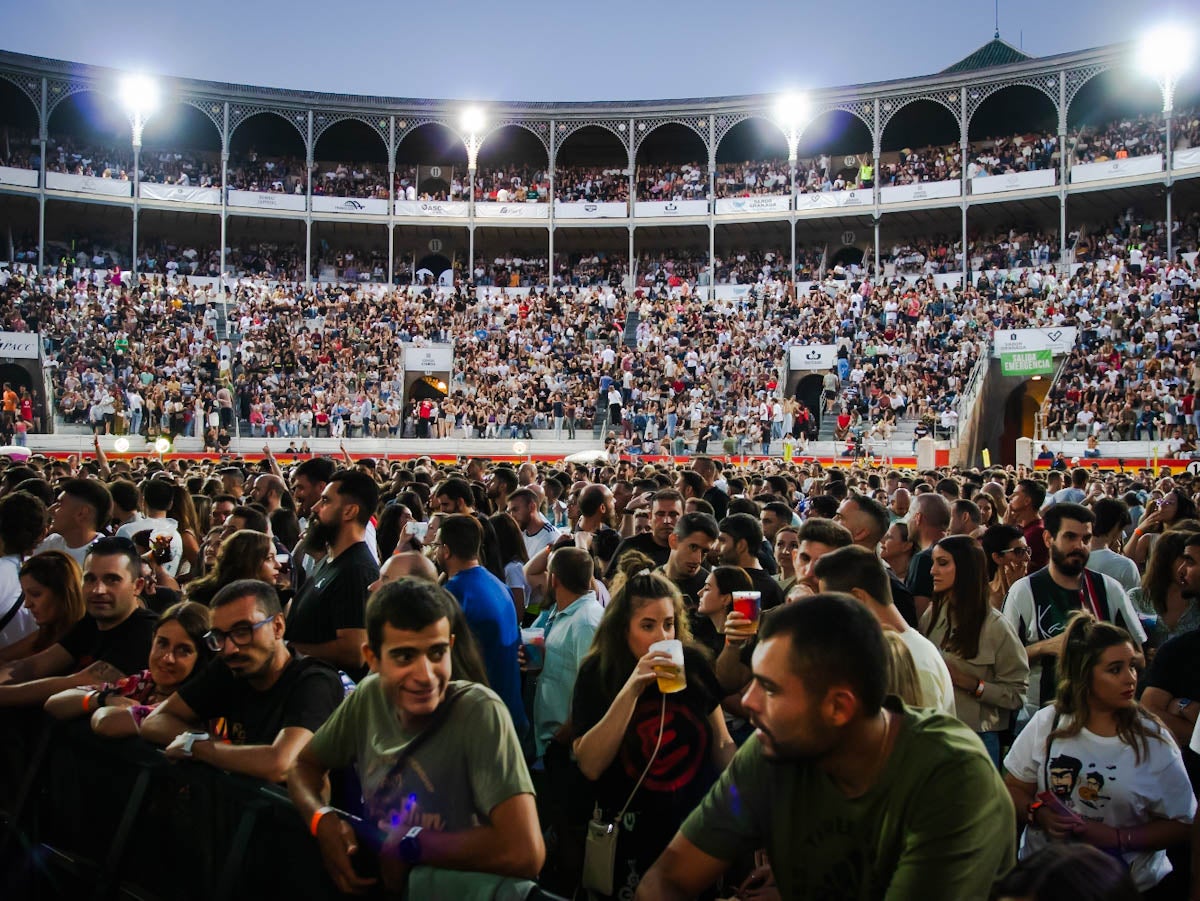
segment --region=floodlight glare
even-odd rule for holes
[[[804,94],[790,93],[782,96],[776,104],[776,114],[781,123],[791,129],[798,127],[802,122],[809,110],[809,103],[807,98]]]
[[[127,452],[130,446],[129,440],[125,437],[118,437],[114,443],[114,448],[116,452],[121,453]]]
[[[157,107],[159,96],[157,84],[149,77],[143,74],[130,74],[123,79],[120,88],[120,94],[123,105],[130,112],[145,117]]]
[[[171,441],[165,437],[159,437],[154,444],[155,451],[160,455],[168,453],[171,449]]]
[[[473,106],[465,109],[462,113],[461,118],[461,124],[464,130],[470,135],[478,135],[483,129],[485,122],[484,112],[481,108]]]
[[[1140,41],[1138,49],[1138,62],[1141,69],[1156,78],[1174,81],[1187,69],[1192,60],[1193,46],[1193,37],[1190,31],[1176,24],[1158,26],[1145,34]]]

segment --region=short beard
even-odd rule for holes
[[[1051,545],[1050,550],[1050,556],[1051,560],[1062,574],[1070,578],[1075,578],[1082,574],[1087,564],[1087,555],[1085,554],[1082,561],[1074,555],[1063,554]]]

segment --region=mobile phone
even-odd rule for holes
[[[280,576],[290,575],[291,571],[291,558],[290,554],[284,553],[276,553],[275,558],[278,567]]]
[[[429,530],[429,522],[425,522],[412,520],[407,523],[405,527],[405,532],[414,537],[419,541],[424,542]]]

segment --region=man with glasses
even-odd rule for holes
[[[141,606],[139,596],[143,586],[141,571],[142,562],[132,541],[121,538],[100,538],[91,544],[83,568],[83,595],[87,614],[54,645],[30,657],[0,668],[0,707],[25,707],[43,704],[52,694],[75,687],[115,681],[143,670],[149,655],[157,615]]]
[[[148,740],[165,746],[168,758],[193,759],[230,771],[272,782],[281,782],[300,750],[340,703],[345,691],[336,670],[313,657],[295,658],[283,641],[284,619],[276,589],[263,582],[248,579],[235,581],[221,589],[212,600],[212,630],[205,635],[206,643],[221,656],[202,674],[165,701],[143,722],[141,735]],[[222,721],[222,732],[209,734],[205,724]]]

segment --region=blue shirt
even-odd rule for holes
[[[604,610],[593,591],[588,591],[560,612],[555,606],[543,611],[534,623],[534,627],[545,629],[545,658],[542,671],[538,679],[533,709],[536,753],[540,758],[556,732],[569,718],[575,683],[581,662],[590,649]]]
[[[445,587],[459,602],[481,652],[490,686],[502,699],[509,710],[518,733],[522,732],[528,724],[522,700],[518,656],[520,633],[512,596],[507,586],[482,566],[475,566],[460,572],[446,582]]]

